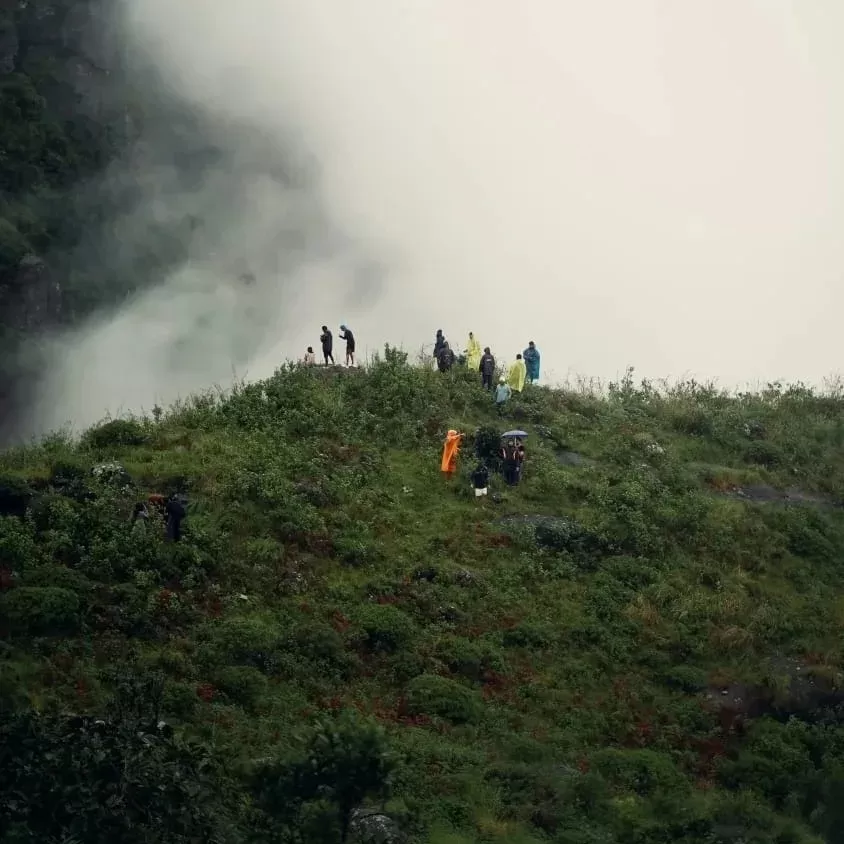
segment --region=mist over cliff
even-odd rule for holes
[[[471,329],[505,361],[534,339],[542,350],[545,381],[577,374],[613,378],[629,364],[648,377],[692,375],[738,386],[779,378],[818,381],[834,369],[844,247],[838,233],[844,213],[844,170],[837,154],[844,136],[844,62],[832,35],[844,21],[838,5],[714,1],[703,8],[643,2],[539,0],[519,9],[501,0],[482,4],[373,0],[358,4],[252,0],[236,5],[196,0],[126,0],[86,29],[85,45],[109,32],[101,97],[79,92],[79,102],[108,102],[113,110],[92,125],[122,127],[118,142],[72,184],[77,236],[46,252],[18,256],[29,274],[43,257],[57,282],[34,287],[77,305],[43,332],[37,359],[36,397],[21,429],[29,433],[69,422],[82,426],[108,413],[144,408],[231,378],[261,376],[315,342],[320,324],[353,324],[365,355],[388,341],[415,349],[441,327],[458,347]]]

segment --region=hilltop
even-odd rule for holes
[[[732,395],[690,382],[664,391],[626,379],[603,394],[529,387],[499,420],[473,375],[463,370],[444,375],[409,365],[402,353],[389,348],[370,368],[358,372],[289,366],[265,382],[191,399],[149,419],[108,420],[73,442],[62,436],[0,455],[0,841],[305,842],[372,841],[606,844],[844,842],[844,729],[841,723],[844,614],[844,397],[774,384],[759,394]],[[473,436],[483,448],[514,424],[530,433],[523,484],[479,503],[468,492]],[[189,502],[182,543],[166,544],[160,527],[129,531],[134,502],[178,488]],[[438,463],[445,431],[453,426],[469,433],[457,482],[441,478]],[[100,468],[118,462],[128,475]]]

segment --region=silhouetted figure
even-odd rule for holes
[[[355,338],[351,329],[343,323],[340,327],[341,330],[340,339],[345,340],[346,344],[346,366],[355,366]]]
[[[181,538],[181,524],[186,515],[186,508],[175,492],[167,500],[165,507],[165,511],[167,515],[167,521],[166,528],[168,541],[178,542]]]
[[[335,362],[333,356],[333,336],[331,331],[323,324],[320,339],[324,359],[324,364],[328,365],[329,359],[333,366]]]
[[[447,372],[453,367],[455,360],[455,355],[448,342],[444,341],[443,345],[440,350],[437,360],[438,368],[440,372]]]
[[[479,366],[479,371],[482,377],[482,385],[485,389],[492,390],[493,386],[493,379],[495,372],[496,364],[495,359],[492,355],[489,347],[485,347],[483,356],[481,358]]]

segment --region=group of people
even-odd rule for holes
[[[350,368],[355,366],[355,357],[356,345],[354,332],[346,325],[341,323],[339,338],[346,343],[345,365]],[[333,355],[334,338],[332,331],[324,324],[321,328],[320,342],[322,354],[324,359],[324,365],[336,365]],[[302,362],[307,365],[316,365],[316,356],[312,346],[308,346]]]
[[[520,482],[526,457],[526,451],[522,437],[510,436],[499,448],[498,453],[503,479],[508,486],[515,486]],[[447,479],[453,477],[457,470],[459,451],[464,434],[452,429],[447,432],[441,462],[441,471]],[[484,462],[480,461],[472,473],[471,482],[475,497],[482,497],[488,495],[489,479],[489,470]],[[523,432],[509,432],[514,434]]]
[[[159,494],[150,494],[146,502],[139,502],[135,505],[131,519],[130,524],[132,530],[146,530],[152,511],[157,511],[165,523],[166,537],[168,541],[179,542],[181,538],[181,525],[187,513],[184,501],[176,492],[167,497]]]
[[[495,389],[495,401],[500,410],[513,393],[521,393],[526,383],[537,383],[540,375],[540,352],[532,339],[522,353],[516,355],[516,359],[499,378],[498,385]],[[496,360],[489,347],[482,347],[473,332],[469,332],[468,341],[464,357],[467,368],[480,374],[482,386],[486,389],[493,390],[493,383],[497,367]],[[459,360],[440,328],[436,333],[433,354],[439,372],[448,372]]]

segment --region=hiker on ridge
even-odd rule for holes
[[[480,343],[470,330],[466,351],[467,367],[472,371],[478,371],[482,355]]]
[[[443,333],[442,329],[437,329],[433,351],[433,357],[436,365],[438,362],[440,353],[446,342],[446,339]]]
[[[341,333],[339,338],[346,341],[346,367],[355,366],[355,338],[353,332],[345,324],[341,324],[340,327]]]
[[[302,362],[306,365],[309,366],[315,365],[316,362],[313,347],[309,346],[308,345],[307,350]]]
[[[512,394],[512,389],[506,382],[504,375],[500,376],[499,383],[496,389],[494,398],[496,407],[499,415],[503,415],[504,410],[504,406],[510,398]]]
[[[496,364],[495,359],[492,355],[489,347],[485,347],[483,356],[481,357],[478,368],[482,377],[482,388],[492,390],[493,384],[493,377],[495,372]]]
[[[445,340],[439,354],[437,360],[438,368],[440,372],[444,373],[450,370],[454,364],[455,360],[454,352],[450,349],[450,344]]]
[[[526,367],[521,354],[517,354],[515,362],[510,366],[507,379],[510,386],[514,392],[520,393],[524,387],[526,376]]]
[[[529,383],[533,384],[539,380],[540,372],[540,355],[539,351],[536,347],[534,341],[531,340],[523,353],[523,357],[526,367],[527,379]]]
[[[324,364],[327,366],[330,359],[332,365],[336,364],[333,357],[333,337],[332,333],[327,326],[323,325],[320,340],[322,348],[322,352],[324,357]]]

